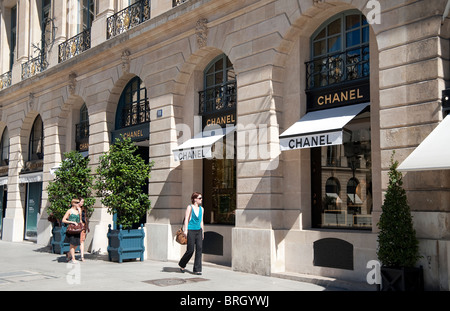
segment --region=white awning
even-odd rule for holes
[[[414,171],[433,170],[450,169],[450,146],[449,142],[450,130],[450,114],[444,118],[444,119],[423,141],[398,167],[398,171]]]
[[[341,144],[343,143],[343,130],[344,126],[365,109],[371,103],[363,103],[359,104],[351,105],[346,106],[309,112],[280,135],[280,146],[281,150],[289,150]]]
[[[204,131],[196,135],[182,144],[172,151],[176,161],[192,160],[196,159],[211,158],[212,156],[212,145],[217,142],[225,136],[232,132],[236,128],[233,126],[227,126],[226,128],[211,130]]]
[[[20,174],[19,177],[19,182],[20,184],[25,183],[43,182],[43,173],[41,172],[33,172],[35,173]]]

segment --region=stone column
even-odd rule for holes
[[[108,111],[110,105],[102,99],[98,98],[98,94],[93,94],[92,99],[88,96],[85,101],[89,112],[89,150],[90,166],[93,174],[95,172],[99,164],[99,157],[105,152],[109,151],[110,141],[110,125],[108,120],[115,117],[115,111]],[[91,252],[106,253],[108,242],[107,237],[108,225],[113,223],[112,216],[107,212],[107,208],[103,206],[99,198],[98,197],[94,207],[95,209],[93,214],[90,219],[90,227],[92,238]]]
[[[99,0],[95,9],[95,17],[92,24],[91,29],[91,48],[105,41],[106,39],[107,26],[106,19],[110,16],[114,14],[114,0]]]
[[[48,52],[48,57],[49,67],[54,66],[58,64],[59,44],[63,42],[67,39],[66,35],[67,35],[66,29],[67,23],[67,5],[66,1],[53,1],[52,4],[54,6],[52,9],[53,12],[52,15],[54,25],[54,29],[55,33],[53,34],[54,38],[53,44]],[[69,16],[74,13],[73,12],[69,12]]]
[[[17,6],[17,27],[16,29],[17,33],[16,52],[16,59],[13,66],[12,73],[12,84],[20,82],[22,73],[21,69],[21,65],[28,60],[30,41],[29,32],[30,22],[30,18],[29,14],[30,10],[30,0],[19,0]]]
[[[48,245],[51,238],[51,224],[48,220],[47,206],[49,205],[48,200],[48,193],[46,190],[50,181],[53,180],[53,176],[50,172],[50,169],[62,161],[62,152],[60,148],[61,146],[59,136],[59,120],[58,113],[60,110],[61,103],[58,102],[58,100],[54,100],[53,107],[59,107],[54,109],[49,113],[53,113],[53,117],[43,119],[47,115],[42,113],[44,129],[44,158],[43,173],[42,192],[40,216],[37,229],[38,233],[37,240],[37,244],[44,245]]]
[[[439,10],[443,10],[446,3],[439,1],[421,2],[406,7],[390,8],[386,7],[386,12],[381,14],[381,25],[384,29],[377,37],[379,51],[380,119],[380,146],[381,150],[382,190],[386,191],[388,179],[387,173],[392,153],[395,149],[395,159],[400,163],[427,137],[442,119],[440,98],[441,92],[445,87],[445,79],[449,78],[448,43],[441,38],[442,15],[436,14]],[[420,242],[420,253],[425,256],[417,263],[424,266],[425,284],[439,284],[439,279],[442,273],[447,274],[448,260],[439,255],[447,252],[445,244],[435,242],[447,239],[450,233],[448,226],[443,226],[442,222],[446,223],[450,220],[449,205],[449,171],[431,171],[429,172],[404,172],[404,183],[412,213],[417,236]],[[440,288],[426,288],[434,291]],[[373,211],[378,214],[382,211]]]
[[[3,221],[3,225],[2,240],[14,242],[23,241],[24,231],[24,212],[21,200],[19,178],[19,173],[23,166],[20,141],[20,128],[8,127],[10,138],[10,159],[9,163],[7,200],[8,202],[5,217]]]
[[[271,271],[276,270],[276,266],[283,263],[277,261],[276,233],[274,229],[282,228],[283,219],[281,187],[282,183],[282,177],[278,168],[280,152],[278,138],[278,126],[275,102],[281,99],[273,77],[275,69],[271,66],[266,66],[244,72],[239,73],[237,80],[238,88],[237,147],[237,199],[236,224],[232,234],[232,268],[236,270],[266,275],[270,275]]]
[[[153,259],[162,260],[179,259],[179,252],[177,253],[173,238],[177,226],[170,225],[173,223],[177,224],[182,220],[176,221],[183,214],[179,211],[182,207],[181,178],[182,170],[176,167],[180,164],[175,162],[172,155],[172,151],[177,145],[177,139],[175,126],[177,117],[175,114],[173,94],[163,94],[150,100],[151,121],[150,124],[150,160],[155,162],[149,182],[149,194],[152,208],[147,220],[146,228],[149,237],[147,246],[149,258]],[[162,110],[162,117],[157,117],[157,110]]]

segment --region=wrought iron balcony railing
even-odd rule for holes
[[[184,3],[188,1],[189,0],[172,0],[172,6],[173,8]]]
[[[13,72],[9,71],[1,75],[0,76],[0,90],[1,90],[10,86],[11,84],[12,77],[12,73]]]
[[[76,137],[75,142],[76,140],[76,146],[77,150],[82,151],[84,151],[88,149],[89,141],[89,122],[87,121],[83,121],[78,124],[76,124]]]
[[[80,141],[89,137],[89,123],[88,121],[84,121],[77,124],[76,125],[76,141]]]
[[[306,67],[307,89],[317,88],[348,81],[364,78],[368,78],[370,74],[370,64],[369,45],[363,45],[363,46],[343,52],[335,54],[331,54],[321,58],[317,58],[305,63]]]
[[[126,31],[144,22],[145,21],[150,19],[150,0],[141,0],[107,18],[107,40]]]
[[[38,73],[42,72],[43,71],[48,68],[48,63],[45,54],[40,54],[40,55],[22,64],[21,76],[22,80],[26,79],[33,76]]]
[[[150,111],[149,104],[148,100],[142,100],[139,102],[135,102],[131,104],[126,105],[123,110],[122,113],[121,127],[123,128],[137,125],[145,123],[150,122]]]
[[[200,104],[200,114],[205,115],[221,111],[235,108],[236,102],[236,96],[237,92],[236,83],[236,79],[223,84],[208,88],[204,90],[199,92]]]
[[[82,32],[60,44],[58,54],[58,62],[60,63],[65,61],[87,50],[91,47],[91,29],[87,29]]]

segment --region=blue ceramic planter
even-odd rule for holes
[[[108,238],[108,247],[107,249],[110,262],[111,261],[117,261],[120,263],[127,259],[133,259],[140,258],[140,262],[144,260],[144,253],[145,249],[144,244],[144,240],[145,234],[143,228],[142,223],[140,229],[122,229],[121,225],[119,229],[112,230],[110,224],[109,227],[107,236]]]
[[[64,243],[64,238],[65,240],[67,226],[65,225],[59,226],[53,225],[52,232],[52,241],[51,239],[52,252],[56,254],[61,254],[61,255],[66,253],[69,252],[70,248],[70,244],[68,243]],[[77,247],[78,251],[79,247]]]

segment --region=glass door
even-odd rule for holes
[[[5,214],[6,204],[6,193],[5,188],[7,188],[3,185],[1,186],[0,187],[0,239],[2,236],[2,231],[3,219]]]
[[[33,183],[27,183],[26,208],[26,214],[25,235],[24,239],[29,240],[37,240],[37,230],[38,216],[40,212],[41,202],[42,186],[42,182],[37,182]]]
[[[230,148],[226,143],[226,139],[235,139],[235,135],[229,135],[224,137],[222,146],[215,144],[215,148],[223,152],[223,156],[215,159],[203,159],[203,191],[205,214],[204,219],[206,224],[224,224],[235,225],[236,196],[236,163],[235,152],[233,157],[227,156],[227,152],[226,147]]]

